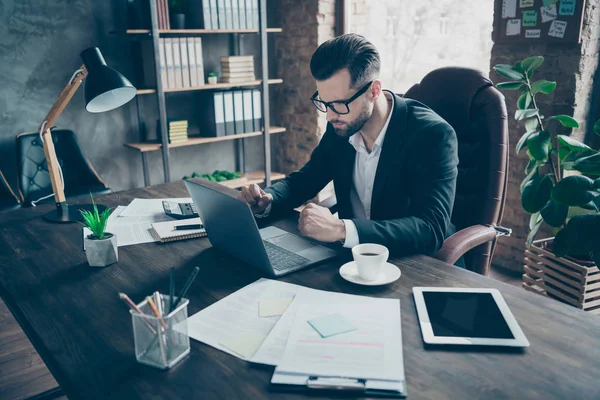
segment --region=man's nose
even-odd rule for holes
[[[336,113],[332,110],[329,107],[327,110],[326,118],[328,122],[330,122],[337,119],[340,115]]]

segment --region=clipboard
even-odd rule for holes
[[[397,381],[387,380],[359,379],[339,377],[323,377],[281,372],[276,369],[271,380],[270,390],[274,392],[310,392],[314,391],[320,394],[343,395],[358,394],[366,396],[394,398],[407,398],[407,392],[406,381],[403,379]]]

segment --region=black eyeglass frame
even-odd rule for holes
[[[317,90],[310,99],[314,106],[316,107],[318,111],[325,113],[327,112],[327,108],[329,108],[335,113],[339,115],[345,115],[350,113],[349,103],[351,103],[367,91],[373,82],[371,81],[365,85],[351,97],[345,100],[337,100],[330,102],[326,102],[317,98],[318,94]],[[346,110],[345,112],[341,112],[337,109],[335,107],[336,104],[343,105],[345,106]],[[319,105],[323,105],[324,109],[319,108]]]

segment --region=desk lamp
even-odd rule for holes
[[[39,129],[56,204],[56,209],[46,214],[45,219],[54,222],[71,222],[82,221],[80,210],[89,210],[93,212],[93,204],[76,205],[69,207],[64,192],[64,182],[56,154],[50,128],[52,127],[67,105],[83,81],[87,77],[84,92],[87,112],[98,113],[112,110],[125,104],[136,96],[136,88],[120,73],[107,65],[99,49],[95,47],[84,50],[80,55],[84,64],[78,69],[65,87],[45,118]],[[104,207],[99,206],[100,213]]]

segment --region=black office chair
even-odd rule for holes
[[[104,183],[82,151],[78,143],[75,133],[71,130],[61,129],[52,129],[52,136],[58,160],[63,172],[65,195],[67,199],[71,199],[92,194],[102,194],[111,192],[109,187]],[[37,133],[22,133],[17,136],[18,171],[19,177],[19,189],[25,205],[31,205],[31,202],[48,195],[52,194],[52,189],[42,143]],[[39,203],[50,203],[54,201],[52,197]]]
[[[21,207],[21,203],[20,199],[14,192],[9,185],[1,171],[0,172],[0,212],[5,211],[13,210]]]

